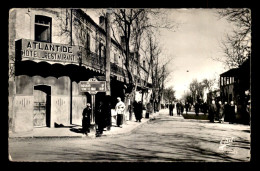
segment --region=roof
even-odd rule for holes
[[[75,9],[75,11],[79,13],[81,15],[93,25],[95,26],[93,27],[96,27],[100,32],[101,33],[106,37],[106,31],[101,27],[87,14],[82,10],[80,9]],[[122,46],[111,37],[111,42],[116,45],[116,46],[122,50],[123,50]]]
[[[239,75],[238,74],[239,68],[235,68],[231,69],[219,75],[222,77],[231,77]]]
[[[233,68],[219,75],[222,77],[230,77],[245,75],[249,75],[250,73],[250,62],[248,58],[247,60],[246,60],[237,68]]]

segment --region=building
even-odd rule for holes
[[[51,8],[49,9],[31,8],[11,9],[9,13],[9,113],[9,130],[15,132],[22,132],[31,131],[38,127],[55,127],[56,124],[68,125],[73,124],[81,125],[82,113],[86,103],[91,101],[90,94],[79,91],[80,81],[87,81],[91,78],[96,78],[100,80],[104,80],[105,70],[105,56],[106,34],[105,30],[104,17],[100,17],[100,22],[98,26],[85,12],[79,9],[65,9]],[[111,38],[110,60],[111,70],[111,87],[112,105],[115,105],[118,96],[125,100],[125,86],[128,82],[124,65],[124,56],[123,49],[120,44]],[[140,79],[138,86],[143,87],[148,72],[143,65],[141,68],[141,76],[137,74]],[[96,94],[96,101],[100,100],[105,96],[105,92]],[[131,66],[137,66],[136,62]]]
[[[248,124],[250,119],[249,113],[246,111],[246,107],[250,98],[250,61],[248,58],[240,67],[231,69],[221,74],[220,75],[220,98],[222,102],[226,102],[231,103],[229,102],[234,101],[234,104],[237,105],[237,114],[236,116],[237,122],[246,123]]]

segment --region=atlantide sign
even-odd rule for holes
[[[94,78],[90,78],[92,79],[89,79],[89,81],[81,81],[79,85],[80,85],[80,91],[83,92],[89,92],[91,94],[96,94],[98,92],[105,92],[106,90],[106,81],[98,81],[98,80]]]
[[[60,44],[53,43],[39,42],[31,40],[25,39],[21,39],[20,46],[22,47],[18,47],[21,51],[21,56],[22,60],[40,60],[57,62],[68,63],[79,63],[79,58],[81,58],[81,50],[80,46],[72,46]]]

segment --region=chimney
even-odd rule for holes
[[[101,28],[105,30],[106,29],[105,25],[106,27],[105,22],[105,17],[104,16],[100,16],[99,19],[99,24]]]

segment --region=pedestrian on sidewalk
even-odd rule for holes
[[[97,130],[97,136],[101,136],[103,134],[103,130],[106,126],[105,119],[105,107],[103,101],[100,101],[99,104],[96,109],[95,118],[96,118],[95,120],[98,127]]]
[[[189,104],[190,103],[186,102],[185,107],[186,115],[188,112],[189,108]]]
[[[137,121],[138,115],[138,104],[136,100],[134,100],[133,105],[133,109],[136,121],[137,123],[138,119]]]
[[[231,101],[230,104],[230,112],[229,110],[230,116],[230,122],[228,123],[233,124],[235,121],[236,115],[235,117],[236,113],[236,104],[235,106],[234,101]]]
[[[184,110],[184,106],[182,102],[180,102],[180,110],[181,116],[183,114]]]
[[[192,105],[193,104],[189,103],[189,113],[191,111]]]
[[[141,122],[142,116],[142,110],[143,106],[141,101],[140,100],[137,104],[137,109],[136,110],[137,114],[136,119],[138,122]]]
[[[208,106],[206,102],[204,102],[203,105],[203,112],[205,116],[208,110]]]
[[[199,103],[197,101],[195,104],[195,113],[197,117],[199,114]]]
[[[224,105],[223,116],[224,114],[223,118],[224,116],[224,121],[230,121],[230,116],[229,118],[230,113],[229,115],[230,107],[230,106],[227,101],[225,101]]]
[[[171,102],[169,106],[169,115],[172,116],[173,116],[173,107],[174,109],[172,102]]]
[[[122,102],[120,97],[117,97],[117,99],[118,103],[117,103],[115,108],[117,115],[117,122],[116,122],[118,127],[122,128],[123,121],[123,117],[125,108],[125,104]]]
[[[107,131],[110,131],[112,124],[112,120],[111,109],[112,109],[110,96],[106,96],[105,101],[105,105],[104,103],[105,107],[105,121],[107,129]]]
[[[83,116],[82,121],[82,133],[85,134],[89,133],[90,132],[89,127],[90,129],[90,124],[91,110],[90,103],[87,103],[86,106],[83,111],[82,116]]]
[[[180,104],[181,103],[177,102],[176,107],[177,111],[177,115],[180,115]]]
[[[221,101],[219,101],[218,109],[219,123],[223,123],[224,121],[224,107]]]
[[[151,102],[148,102],[146,106],[146,118],[149,118],[149,116],[152,112],[152,106]]]
[[[212,100],[212,104],[210,104],[209,109],[209,116],[208,116],[211,123],[212,121],[214,124],[214,118],[216,114],[217,110],[216,105],[214,100]]]

